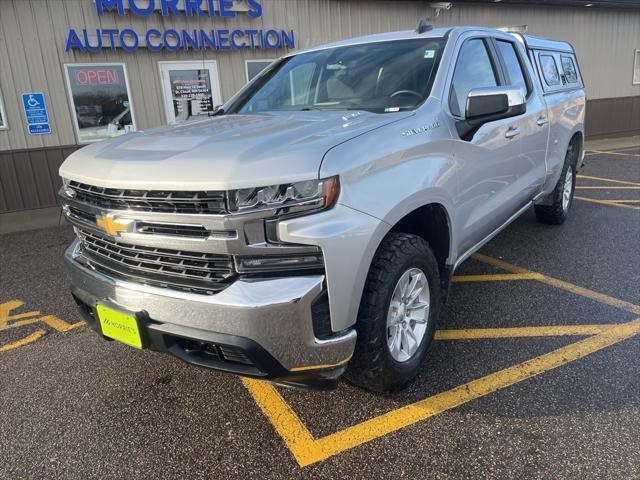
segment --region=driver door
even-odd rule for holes
[[[531,168],[523,159],[521,152],[521,143],[518,126],[518,116],[485,123],[468,141],[460,138],[453,128],[455,157],[459,169],[457,173],[459,190],[456,200],[458,223],[461,229],[457,251],[464,253],[482,241],[523,206],[517,180]],[[467,96],[472,89],[505,85],[505,79],[492,43],[489,37],[475,36],[463,41],[458,53],[450,87],[449,108],[454,120],[464,119]]]

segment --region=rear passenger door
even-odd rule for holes
[[[506,85],[520,87],[526,98],[526,113],[513,120],[520,133],[521,140],[520,147],[524,162],[531,167],[521,172],[521,176],[518,180],[518,185],[522,188],[523,200],[529,200],[542,190],[546,174],[546,159],[549,130],[549,117],[545,100],[541,88],[534,86],[535,74],[527,58],[524,46],[510,36],[493,38],[493,40],[504,72]]]
[[[520,116],[485,123],[469,141],[460,138],[454,127],[451,132],[454,137],[454,152],[458,168],[459,193],[456,199],[456,221],[460,234],[457,242],[457,250],[462,254],[483,240],[527,202],[523,197],[524,181],[528,190],[532,172],[536,168],[521,155]],[[446,103],[454,122],[464,119],[466,102],[469,91],[475,88],[505,85],[506,79],[492,37],[469,34],[460,40],[455,63],[450,79],[449,97]]]

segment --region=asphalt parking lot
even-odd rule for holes
[[[73,236],[70,226],[0,236],[0,478],[60,479],[85,478],[497,478],[640,478],[640,236],[640,147],[591,151],[578,183],[572,215],[561,228],[537,224],[532,211],[523,216],[460,268],[431,354],[418,379],[405,390],[390,396],[373,395],[342,381],[337,391],[317,393],[294,391],[189,366],[177,359],[103,340],[83,326],[69,294],[61,254]]]

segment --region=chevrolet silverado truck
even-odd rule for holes
[[[369,390],[384,392],[401,388],[415,376],[428,352],[454,270],[467,258],[531,206],[540,222],[560,225],[569,214],[577,171],[583,164],[585,92],[572,45],[500,30],[476,27],[432,28],[422,23],[417,30],[374,35],[336,42],[286,56],[274,62],[205,120],[136,132],[87,146],[70,155],[60,169],[63,210],[77,236],[65,254],[74,298],[88,324],[106,339],[172,354],[192,364],[292,386],[320,389],[335,387],[340,375]]]

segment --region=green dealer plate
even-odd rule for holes
[[[113,309],[103,305],[97,305],[96,310],[103,334],[108,337],[136,348],[143,348],[142,340],[137,319],[132,315]]]

